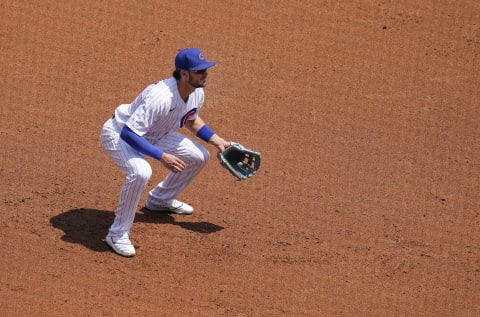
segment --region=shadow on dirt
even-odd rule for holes
[[[63,230],[64,234],[62,240],[70,243],[81,244],[92,250],[100,252],[110,250],[103,241],[114,218],[114,213],[110,211],[80,208],[67,211],[51,218],[50,223],[56,228]],[[168,213],[158,212],[153,212],[143,208],[140,213],[136,213],[135,222],[151,223],[156,224],[169,224],[178,226],[184,229],[204,234],[208,234],[220,231],[223,227],[207,222],[177,222],[174,217]]]

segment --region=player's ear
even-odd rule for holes
[[[189,73],[188,75],[188,71],[184,70],[180,70],[181,77],[188,77]]]

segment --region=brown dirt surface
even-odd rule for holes
[[[472,0],[330,1],[219,1],[107,1],[4,0],[0,5],[1,145],[0,235],[3,251],[0,261],[0,316],[480,316],[480,79],[480,2]],[[102,241],[111,223],[123,177],[99,145],[100,128],[119,103],[128,103],[148,84],[171,75],[175,53],[183,47],[199,47],[218,65],[211,69],[202,116],[220,135],[261,151],[264,160],[257,176],[239,183],[218,165],[211,146],[212,160],[180,197],[197,209],[192,217],[147,212],[140,204],[131,236],[138,255],[129,259],[118,256]],[[154,171],[149,188],[165,177],[166,169],[152,160]]]

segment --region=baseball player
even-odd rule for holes
[[[230,144],[212,130],[198,114],[204,102],[204,89],[208,75],[208,69],[217,63],[207,61],[203,53],[197,48],[182,49],[176,56],[173,76],[150,85],[139,94],[131,104],[121,104],[115,110],[114,116],[105,122],[100,137],[102,146],[127,178],[121,190],[114,220],[106,237],[106,243],[117,253],[123,256],[130,257],[135,255],[135,249],[129,238],[130,232],[141,196],[152,174],[152,168],[145,158],[146,155],[158,160],[170,171],[166,178],[150,191],[146,203],[146,208],[155,211],[165,211],[185,215],[193,214],[193,207],[176,199],[176,198],[196,176],[209,159],[209,152],[200,144],[175,131],[185,126],[201,140],[215,146],[221,154]]]

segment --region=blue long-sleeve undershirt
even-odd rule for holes
[[[142,153],[158,160],[162,157],[163,151],[157,148],[151,144],[143,137],[138,135],[128,127],[124,126],[121,132],[120,137],[133,148],[138,151]]]

